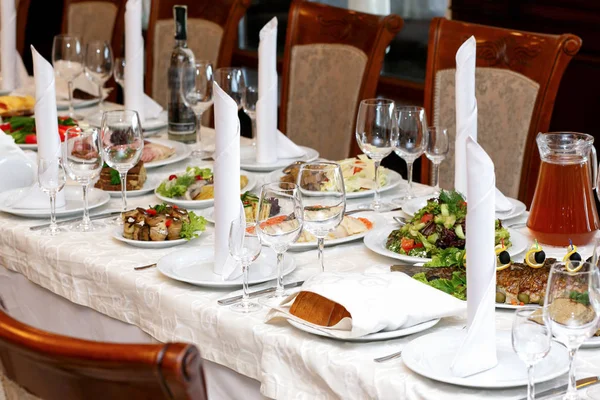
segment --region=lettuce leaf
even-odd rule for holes
[[[451,279],[437,279],[428,281],[424,273],[420,273],[413,275],[413,278],[421,282],[444,292],[462,300],[466,300],[466,273],[460,270],[453,272]]]
[[[198,232],[205,231],[206,222],[205,218],[197,215],[193,212],[189,210],[188,215],[190,219],[190,222],[184,222],[180,233],[180,237],[184,239],[189,240],[199,237]]]

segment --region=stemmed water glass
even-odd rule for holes
[[[445,158],[449,150],[449,145],[447,129],[439,127],[428,127],[427,132],[427,145],[425,153],[427,158],[433,163],[433,178],[432,183],[434,187],[434,195],[440,195],[439,177],[439,167],[441,163]]]
[[[103,93],[103,87],[106,81],[111,77],[113,70],[113,65],[114,61],[111,46],[105,41],[91,41],[86,45],[85,64],[85,74],[90,79],[98,86],[99,106],[100,111],[104,110],[103,103],[104,98]]]
[[[342,221],[345,213],[346,199],[345,188],[341,169],[338,164],[330,162],[314,162],[301,165],[297,179],[297,183],[302,197],[304,229],[316,237],[318,246],[318,254],[322,271],[324,271],[324,261],[323,257],[324,239],[330,232],[337,228]],[[315,182],[326,182],[315,188]]]
[[[302,231],[303,221],[302,201],[299,189],[295,183],[270,183],[262,186],[258,208],[257,223],[257,229],[263,243],[272,248],[277,256],[277,284],[275,292],[269,298],[281,298],[286,295],[283,284],[283,266],[284,256],[290,245],[298,239]]]
[[[68,116],[79,120],[79,116],[75,115],[73,104],[73,82],[84,70],[84,50],[78,37],[62,34],[55,36],[53,40],[52,57],[53,64],[56,75],[66,80],[68,85],[68,91],[69,105]]]
[[[142,130],[139,117],[136,111],[128,110],[119,110],[115,111],[108,111],[103,113],[100,136],[100,143],[102,156],[107,165],[119,172],[121,185],[122,201],[122,212],[127,211],[126,187],[126,182],[127,172],[139,162],[143,149],[144,144]],[[119,216],[114,222],[118,224],[123,224],[122,218]]]
[[[201,121],[203,113],[213,104],[213,67],[210,61],[197,61],[193,64],[188,64],[184,66],[180,77],[180,84],[181,96],[185,105],[193,110],[196,116],[197,125],[196,132],[196,148],[192,153],[192,157],[201,158],[207,157],[210,153],[204,150],[201,138]]]
[[[50,201],[51,221],[49,227],[39,232],[43,235],[54,236],[63,231],[56,223],[56,194],[62,190],[66,182],[66,178],[64,168],[60,157],[48,159],[38,157],[38,184],[42,191],[48,194]]]
[[[69,177],[79,183],[82,187],[82,192],[84,211],[82,221],[75,224],[71,229],[75,231],[84,232],[89,232],[96,229],[90,220],[88,206],[88,191],[91,183],[100,175],[103,164],[102,156],[99,146],[99,131],[95,128],[88,128],[84,129],[76,128],[70,128],[66,133],[65,141],[62,144],[63,165]]]
[[[379,189],[380,191],[379,172],[381,161],[391,153],[394,147],[393,135],[394,101],[387,99],[367,99],[361,101],[358,112],[356,124],[356,140],[363,153],[373,160],[375,169],[374,178],[374,182],[375,192],[373,201],[369,207],[376,211],[387,211],[393,207],[389,204],[381,203]]]
[[[600,283],[597,278],[597,267],[591,263],[580,261],[569,261],[556,263],[552,266],[548,280],[544,304],[544,321],[558,341],[564,344],[569,351],[569,373],[568,388],[564,400],[579,400],[576,384],[575,369],[575,356],[582,343],[597,331],[600,311],[600,303],[596,299]]]
[[[535,398],[534,385],[534,365],[543,359],[549,353],[551,344],[551,332],[545,324],[540,324],[537,322],[534,314],[541,310],[536,306],[525,306],[516,310],[512,327],[512,346],[514,351],[527,366],[528,381],[527,392],[527,399],[532,400]]]
[[[406,194],[398,199],[393,200],[399,202],[414,198],[412,187],[413,171],[413,162],[422,155],[427,147],[427,125],[424,107],[402,106],[396,108],[395,113],[396,130],[395,135],[395,153],[407,163],[407,178],[408,184]]]
[[[250,265],[257,259],[261,252],[262,245],[261,240],[255,229],[255,223],[244,223],[238,219],[232,222],[230,227],[229,242],[229,250],[230,254],[235,261],[241,264],[243,276],[243,293],[241,302],[235,304],[231,306],[231,310],[242,313],[248,313],[257,311],[263,308],[258,303],[249,301],[248,288],[248,274]],[[245,219],[244,213],[239,217]]]
[[[237,68],[219,68],[215,71],[214,80],[221,89],[227,93],[236,103],[238,107],[238,111],[242,106],[242,99],[245,87],[245,80],[241,69]]]
[[[258,99],[258,89],[253,86],[247,86],[243,93],[242,104],[244,112],[246,113],[251,120],[252,130],[252,145],[256,146],[257,127],[256,120],[256,107]]]
[[[114,68],[113,73],[115,81],[124,91],[124,84],[125,64],[126,66],[125,58],[119,57],[114,59]]]

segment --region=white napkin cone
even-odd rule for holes
[[[455,151],[455,189],[465,195],[468,201],[467,175],[466,142],[468,137],[472,137],[477,142],[477,103],[475,95],[476,46],[476,41],[474,36],[472,36],[464,42],[456,53],[456,73],[455,77],[456,81],[456,128]],[[501,212],[510,211],[513,206],[503,194],[496,188],[496,210]]]
[[[278,77],[276,68],[277,24],[277,18],[273,18],[260,30],[258,81],[258,92],[259,98],[256,105],[257,125],[256,152],[256,162],[260,164],[271,164],[276,162],[278,158],[296,158],[304,156],[305,152],[277,129],[277,93]]]
[[[125,21],[126,34],[125,37],[125,53],[126,61],[124,75],[124,88],[125,108],[137,111],[141,121],[145,121],[144,96],[144,41],[142,35],[142,0],[128,0],[126,4]]]
[[[145,116],[146,120],[153,119],[158,119],[160,115],[163,111],[163,107],[149,96],[144,93],[143,100],[143,104]]]
[[[214,272],[227,278],[231,264],[226,264],[229,255],[228,244],[228,239],[230,224],[239,216],[240,188],[240,123],[237,116],[238,108],[234,100],[221,89],[218,84],[214,83],[215,146],[213,171],[215,184],[214,193],[215,244],[214,249]]]
[[[472,138],[467,138],[467,183],[470,196],[466,221],[468,239],[466,243],[467,265],[467,295],[468,331],[451,366],[452,373],[459,377],[466,377],[495,367],[498,362],[496,352],[495,302],[496,276],[495,235],[495,174],[493,162],[477,142]]]
[[[422,283],[403,273],[386,271],[377,273],[368,271],[361,273],[322,272],[308,279],[302,286],[302,291],[308,291],[318,294],[344,306],[353,318],[345,318],[333,327],[326,327],[315,325],[289,314],[289,307],[298,293],[294,293],[284,300],[279,307],[274,307],[266,316],[267,321],[280,318],[291,319],[321,330],[325,330],[330,334],[340,338],[354,338],[381,331],[392,331],[412,326],[438,318],[462,314],[466,308],[464,302],[443,292]]]
[[[0,129],[0,171],[10,171],[10,173],[4,173],[0,174],[0,193],[7,190],[26,186],[30,186],[36,182],[36,177],[37,165],[23,151],[20,147],[14,143],[13,137],[7,134]]]
[[[0,37],[0,65],[2,77],[2,90],[11,91],[19,87],[24,84],[28,74],[21,57],[16,48],[16,17],[15,0],[1,0],[0,9],[1,28]]]

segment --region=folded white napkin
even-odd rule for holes
[[[2,81],[2,90],[12,91],[21,85],[19,81],[20,75],[19,71],[24,67],[16,48],[16,12],[14,0],[1,0],[0,9],[1,28],[0,39],[0,49]]]
[[[128,109],[137,111],[141,121],[145,121],[144,96],[144,63],[143,59],[144,55],[144,41],[142,35],[142,0],[128,0],[126,4],[125,21],[126,34],[125,37],[125,54],[126,60],[124,76],[125,75],[124,89],[125,107]]]
[[[240,123],[237,116],[238,108],[234,100],[230,97],[215,82],[214,87],[215,148],[213,169],[215,185],[214,190],[214,216],[215,222],[214,273],[224,276],[231,272],[224,270],[229,253],[228,248],[228,236],[231,222],[239,216],[240,188]]]
[[[329,272],[320,273],[308,279],[302,286],[301,290],[316,293],[343,306],[351,314],[351,318],[345,318],[333,327],[322,327],[297,318],[289,313],[289,307],[298,293],[294,293],[284,300],[281,305],[272,309],[267,315],[267,321],[281,318],[292,319],[318,329],[325,330],[332,335],[341,338],[354,338],[381,331],[391,331],[409,327],[438,318],[462,314],[465,309],[465,302],[422,283],[403,273],[386,271],[382,272],[347,273]]]
[[[9,173],[4,173],[0,174],[0,193],[7,190],[22,187],[29,186],[35,183],[37,165],[14,143],[12,136],[6,134],[0,128],[0,171],[12,171]]]
[[[258,92],[259,98],[256,105],[257,117],[256,162],[263,164],[271,164],[276,162],[278,158],[296,158],[301,157],[306,153],[277,129],[277,93],[278,77],[276,68],[277,24],[277,18],[273,18],[260,30],[258,81]]]
[[[455,151],[455,189],[464,194],[468,198],[466,156],[466,139],[471,136],[477,142],[477,103],[475,95],[476,46],[476,41],[474,36],[472,36],[462,44],[456,54],[456,73],[455,77],[456,81],[456,128]],[[496,211],[511,211],[512,205],[500,191],[496,189]]]
[[[155,101],[148,95],[144,94],[143,98],[143,102],[144,112],[146,120],[153,119],[158,119],[163,111],[163,109],[161,105]]]
[[[495,323],[496,260],[495,251],[495,174],[493,162],[477,142],[472,138],[467,138],[467,182],[469,194],[469,202],[466,223],[468,230],[468,239],[466,243],[467,265],[467,292],[468,332],[451,366],[452,373],[459,377],[466,377],[492,368],[497,365]]]

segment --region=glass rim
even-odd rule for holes
[[[313,170],[314,169],[323,170],[323,168],[319,168],[316,166],[325,166],[332,169],[337,168],[341,168],[339,164],[334,162],[328,161],[320,161],[318,162],[313,162],[307,163],[300,165],[300,170],[305,169]]]
[[[63,39],[68,38],[76,39],[77,40],[81,42],[81,37],[79,36],[67,33],[62,33],[54,35],[54,39],[59,38]]]
[[[403,105],[401,106],[396,106],[394,111],[397,113],[401,112],[425,112],[425,108],[421,106]]]
[[[292,192],[299,189],[299,187],[296,183],[292,182],[270,182],[263,184],[261,187],[261,192],[262,194],[263,189],[267,189],[271,191],[286,192]],[[280,186],[281,184],[289,185],[292,187],[288,188],[283,188]]]
[[[565,275],[591,274],[596,273],[596,269],[600,271],[599,267],[591,262],[585,261],[584,260],[580,261],[572,261],[558,261],[552,264],[550,271],[552,273],[557,273]],[[573,272],[568,270],[567,264],[573,264],[578,265],[583,264],[584,267],[587,264],[592,267],[585,271],[583,269]]]
[[[376,106],[380,107],[393,105],[395,104],[393,100],[386,98],[371,98],[369,99],[365,99],[361,100],[360,105],[365,105]]]
[[[239,67],[220,67],[216,69],[215,72],[220,72],[218,71],[227,72],[238,71],[242,72],[243,68]]]

